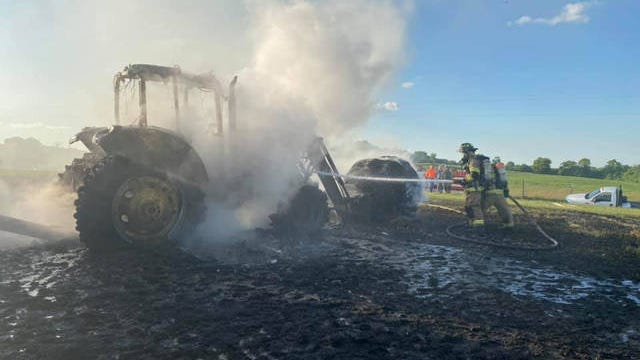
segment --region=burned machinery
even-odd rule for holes
[[[222,109],[226,102],[229,132],[236,131],[235,87],[238,77],[232,79],[226,90],[213,74],[196,75],[183,72],[180,68],[135,63],[126,67],[114,77],[114,126],[84,128],[70,142],[80,141],[90,151],[81,158],[74,160],[60,176],[60,183],[77,192],[75,217],[80,239],[90,248],[112,248],[126,243],[145,246],[164,246],[190,234],[204,218],[206,210],[204,198],[209,176],[203,161],[181,131],[183,123],[181,106],[188,104],[190,91],[197,90],[212,94],[215,106],[215,117],[210,123],[210,131],[218,136],[224,136]],[[300,161],[299,168],[302,175],[298,190],[280,212],[272,216],[273,225],[292,231],[316,231],[324,226],[329,214],[327,195],[340,215],[345,217],[349,210],[349,195],[333,161],[322,140],[317,138]],[[171,85],[175,115],[175,130],[149,125],[147,107],[147,82],[160,82]],[[137,83],[139,114],[133,125],[121,125],[120,105],[122,84]],[[320,177],[327,194],[307,181],[312,173],[319,169],[334,175]]]

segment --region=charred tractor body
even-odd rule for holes
[[[182,131],[190,120],[180,111],[188,105],[190,92],[197,90],[214,99],[207,131],[212,136],[223,137],[236,131],[235,87],[237,76],[225,88],[213,74],[196,75],[183,72],[180,68],[135,63],[114,76],[114,125],[109,127],[92,127],[83,129],[70,142],[80,141],[90,151],[81,158],[74,160],[60,176],[60,183],[77,192],[75,218],[80,240],[91,248],[111,248],[129,244],[148,246],[165,246],[184,236],[188,236],[205,217],[206,210],[204,198],[210,179],[203,161]],[[399,212],[397,201],[403,202],[403,212],[413,197],[404,193],[404,184],[393,184],[393,188],[402,187],[400,193],[390,199],[389,186],[368,185],[363,182],[345,183],[321,138],[316,138],[301,157],[298,166],[301,176],[296,190],[286,204],[270,217],[274,229],[292,236],[318,233],[329,219],[328,199],[342,223],[353,214],[350,191],[356,194],[355,206],[360,214],[374,208],[378,215],[387,208],[392,215]],[[148,126],[147,87],[148,82],[159,82],[170,86],[174,115],[174,129]],[[403,177],[418,177],[413,169],[404,169],[399,159],[372,159],[356,169],[357,175]],[[131,125],[121,125],[121,90],[123,88],[137,90],[139,114]],[[324,191],[308,180],[314,173],[318,174]],[[380,221],[380,216],[364,216],[365,220]],[[227,114],[227,130],[223,129],[223,111]],[[225,153],[228,161],[233,161],[233,153]],[[385,205],[375,201],[377,197],[387,200]],[[416,193],[415,186],[411,185],[409,192]]]
[[[135,63],[114,76],[114,125],[110,127],[97,127],[85,128],[70,141],[80,141],[90,151],[80,159],[76,159],[59,175],[61,184],[77,192],[75,217],[80,239],[90,248],[111,248],[127,244],[150,246],[163,246],[174,242],[181,237],[189,235],[204,218],[206,210],[204,199],[209,177],[204,163],[182,132],[184,121],[181,109],[188,105],[190,92],[198,89],[213,98],[214,107],[207,131],[213,136],[223,136],[236,130],[235,76],[226,89],[212,74],[195,75],[183,72],[180,68]],[[313,143],[298,165],[302,176],[298,190],[293,192],[292,198],[272,218],[273,225],[290,233],[316,232],[324,226],[329,214],[326,194],[308,180],[317,167],[337,174],[337,170],[319,137]],[[174,129],[148,126],[147,97],[147,82],[160,82],[171,86],[175,119]],[[121,126],[121,90],[123,86],[137,88],[139,113],[133,124]],[[344,215],[347,210],[347,195],[342,179],[336,176],[320,178],[338,210]],[[223,131],[223,109],[226,104],[228,131]]]
[[[205,212],[203,189],[209,178],[207,171],[199,155],[181,133],[180,94],[184,106],[188,102],[189,92],[197,89],[213,93],[217,108],[215,121],[222,126],[221,104],[223,99],[233,104],[235,77],[229,86],[227,96],[218,80],[212,74],[194,75],[182,72],[180,68],[141,64],[128,66],[114,76],[114,126],[85,128],[73,138],[71,142],[81,141],[89,151],[80,159],[75,159],[60,176],[60,182],[78,193],[74,217],[81,241],[91,248],[109,248],[125,243],[144,245],[158,245],[170,243],[190,232],[203,219]],[[147,125],[147,82],[160,82],[172,84],[175,115],[175,129],[171,130]],[[121,84],[137,84],[138,88],[139,115],[133,125],[120,126],[120,95]],[[235,112],[230,112],[229,123],[233,123]]]

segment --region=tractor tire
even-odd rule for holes
[[[272,225],[276,233],[292,237],[314,237],[319,235],[322,231],[329,218],[329,208],[327,195],[316,186],[310,184],[306,184],[301,187],[290,200],[285,209],[271,216]]]
[[[204,205],[204,195],[202,191],[169,178],[166,174],[158,172],[119,156],[109,156],[104,158],[89,170],[83,180],[83,185],[79,186],[75,212],[76,226],[80,239],[89,249],[106,250],[113,250],[132,245],[146,247],[164,247],[173,245],[179,238],[189,235],[203,219],[206,209]]]

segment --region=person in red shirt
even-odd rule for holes
[[[434,180],[437,178],[437,174],[436,170],[433,165],[430,165],[428,169],[425,172],[425,178],[428,180]],[[429,192],[433,192],[434,189],[436,184],[435,182],[429,182]]]

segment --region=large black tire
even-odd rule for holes
[[[169,178],[164,174],[135,163],[126,158],[118,156],[107,156],[89,170],[83,180],[83,185],[79,187],[75,213],[76,225],[80,239],[89,249],[115,249],[130,245],[161,247],[170,246],[181,237],[188,236],[203,219],[206,209],[204,205],[204,195],[201,190]],[[150,187],[140,189],[141,193],[150,189],[161,195],[165,190],[170,194],[165,197],[160,196],[165,202],[159,205],[151,201],[139,201],[132,191],[127,190],[131,184],[142,183]],[[137,204],[136,209],[142,209],[144,204],[151,203],[150,212],[138,211],[131,215],[131,219],[118,213],[121,207],[126,205],[126,198]],[[137,216],[143,213],[152,217]],[[146,225],[157,226],[147,229]],[[134,226],[132,229],[125,226]],[[142,220],[150,220],[146,223]],[[118,225],[117,221],[123,221]]]
[[[306,184],[301,187],[297,191],[282,210],[271,216],[272,225],[277,234],[292,237],[312,237],[317,236],[321,233],[329,218],[329,208],[326,194],[315,185],[310,184]]]
[[[413,216],[417,208],[417,203],[422,195],[422,185],[417,181],[398,182],[372,181],[358,177],[393,178],[418,180],[419,176],[416,171],[408,161],[392,156],[383,156],[379,158],[364,159],[355,163],[348,172],[353,178],[346,177],[345,183],[351,197],[350,205],[351,211],[350,218],[356,222],[371,223],[385,222],[400,216]]]

